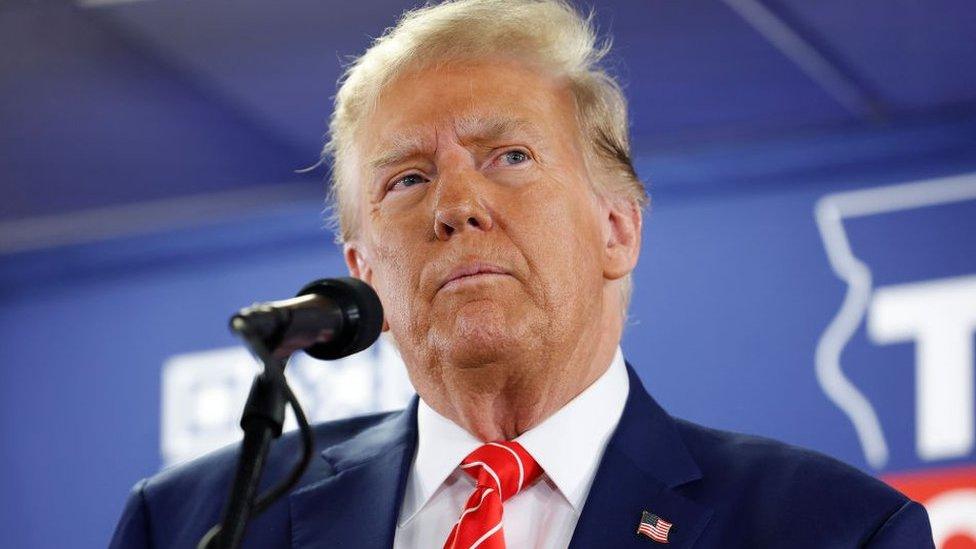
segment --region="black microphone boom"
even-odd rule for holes
[[[358,279],[347,277],[317,280],[304,286],[295,298],[252,305],[241,310],[231,318],[231,328],[245,337],[259,339],[275,357],[283,358],[298,350],[304,350],[313,357],[324,360],[333,360],[353,354],[368,347],[378,338],[382,328],[383,314],[379,298],[371,287]]]

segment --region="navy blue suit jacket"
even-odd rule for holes
[[[646,392],[633,370],[628,367],[631,388],[621,420],[607,447],[572,539],[571,548],[648,548],[659,544],[635,533],[644,509],[672,523],[669,546],[673,548],[933,548],[927,516],[923,508],[878,480],[829,457],[765,439],[713,430],[671,417]],[[416,400],[404,411],[326,423],[315,427],[316,446],[325,450],[314,460],[297,489],[250,523],[243,546],[254,548],[390,548],[417,439]],[[112,541],[112,548],[191,548],[218,519],[236,466],[237,450],[230,447],[139,482],[132,491]],[[265,488],[281,479],[297,457],[300,443],[293,433],[275,443],[262,482]],[[440,547],[444,540],[430,540],[430,548]]]

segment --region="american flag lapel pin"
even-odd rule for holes
[[[669,544],[669,535],[673,524],[663,519],[656,515],[644,510],[637,531],[637,535],[644,535],[659,543]]]

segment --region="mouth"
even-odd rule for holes
[[[498,266],[486,263],[477,262],[460,266],[452,270],[442,282],[438,291],[460,287],[468,284],[481,282],[488,279],[500,276],[511,276],[508,271]]]

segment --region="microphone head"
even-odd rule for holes
[[[298,296],[314,294],[328,298],[337,304],[343,312],[343,328],[337,337],[327,343],[318,343],[305,349],[306,353],[315,358],[323,360],[336,360],[366,349],[377,340],[382,330],[383,320],[383,312],[381,303],[377,294],[369,285],[358,279],[350,277],[343,277],[316,280],[306,285],[298,292]]]

